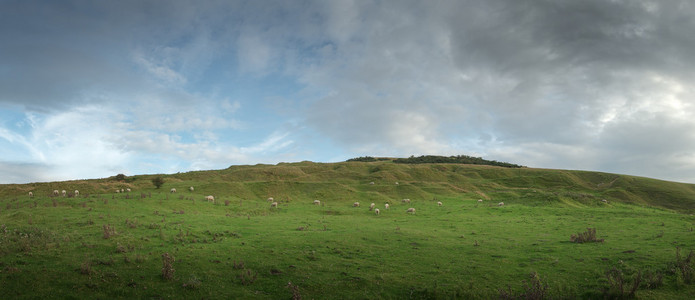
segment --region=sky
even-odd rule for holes
[[[0,183],[23,183],[218,169],[234,165],[304,161],[335,162],[361,156],[468,155],[539,168],[603,171],[695,184],[695,1],[590,0],[314,1],[191,1],[177,0],[71,1],[0,0]]]

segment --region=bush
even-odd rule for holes
[[[571,241],[576,243],[595,242],[602,242],[605,240],[603,239],[597,239],[596,234],[596,229],[594,228],[587,228],[586,232],[576,234],[576,235],[572,234],[570,238]]]
[[[164,179],[160,177],[156,177],[152,179],[153,186],[154,185],[158,190],[164,183]]]

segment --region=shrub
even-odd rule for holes
[[[605,240],[603,239],[597,239],[596,234],[596,229],[594,228],[587,228],[586,232],[579,233],[575,235],[573,233],[570,238],[571,241],[576,243],[595,242],[602,242]]]
[[[158,176],[158,177],[153,178],[152,181],[153,185],[158,189],[164,184],[164,180],[163,178]]]
[[[691,250],[687,257],[683,258],[680,254],[680,249],[678,246],[676,249],[676,258],[675,267],[680,277],[683,281],[683,283],[688,284],[692,283],[694,279],[695,271],[694,265],[695,261],[693,258],[695,258],[695,253]]]
[[[163,266],[161,272],[162,279],[169,280],[173,279],[173,274],[174,276],[175,271],[173,268],[173,262],[175,261],[173,257],[167,253],[162,254],[162,260]]]
[[[622,271],[616,268],[613,268],[605,273],[606,279],[608,280],[609,286],[606,288],[604,288],[604,298],[634,298],[635,294],[641,283],[642,279],[642,272],[638,271],[631,283],[626,280]],[[626,289],[629,287],[629,290]]]
[[[523,281],[523,290],[518,294],[514,293],[508,285],[507,290],[499,289],[499,295],[501,299],[522,299],[535,300],[546,299],[548,296],[548,287],[547,283],[543,283],[538,273],[533,272],[529,275],[531,280],[527,281]]]
[[[244,269],[239,277],[241,281],[242,285],[246,286],[252,284],[257,278],[257,273],[252,270],[248,269]]]
[[[108,225],[103,225],[103,235],[104,239],[108,239],[113,236],[117,234],[114,227],[111,226],[107,224]]]

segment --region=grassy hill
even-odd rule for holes
[[[695,258],[686,259],[690,250],[695,250],[695,185],[607,173],[455,164],[398,164],[386,159],[370,162],[316,163],[308,162],[230,167],[226,169],[172,174],[141,175],[101,179],[0,186],[0,298],[268,298],[382,298],[386,299],[527,297],[533,292],[556,298],[593,298],[631,296],[629,286],[637,281],[636,297],[686,299],[695,292]],[[570,236],[595,227],[602,242],[579,244],[570,242]],[[171,278],[163,278],[164,254],[173,257]],[[53,190],[81,191],[79,196],[51,196]],[[161,189],[155,189],[151,181],[160,176],[165,182]],[[379,216],[367,208],[370,202],[382,211]],[[280,203],[278,208],[270,208],[268,197]],[[206,194],[215,196],[215,203],[203,201]],[[410,206],[417,209],[416,215],[404,212]],[[133,193],[114,193],[129,188]],[[410,205],[400,202],[405,198],[411,199]],[[623,282],[624,289],[619,291],[618,282]],[[362,207],[351,207],[357,200]]]

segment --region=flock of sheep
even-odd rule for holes
[[[278,208],[278,203],[271,196],[266,200],[271,203],[270,206],[272,208]],[[376,215],[380,215],[380,210],[374,207],[377,205],[374,203],[370,203],[369,210],[374,212]],[[53,196],[57,196],[61,195],[65,197],[67,194],[66,190],[58,191],[60,190],[53,190]],[[115,193],[120,193],[131,192],[130,188],[122,189],[115,189]],[[213,195],[204,196],[206,201],[214,203],[215,200]],[[407,213],[415,214],[416,208],[411,207],[406,210]],[[411,200],[407,198],[402,199],[402,203],[410,204]],[[386,203],[383,208],[387,211],[390,207],[390,204]],[[353,202],[353,207],[359,207],[361,203],[357,202]],[[314,200],[313,203],[315,205],[319,205],[322,203],[318,200]],[[169,193],[175,193],[177,192],[176,188],[171,188]],[[73,195],[78,196],[79,194],[79,190],[75,190]],[[188,188],[191,193],[195,190],[192,186]],[[34,196],[33,192],[28,192],[30,198]],[[442,206],[443,204],[440,200],[437,203],[438,206]],[[504,206],[504,202],[500,202],[497,206]],[[480,203],[484,201],[481,199],[476,200]],[[605,199],[601,201],[607,202]],[[371,181],[370,185],[374,183]]]

